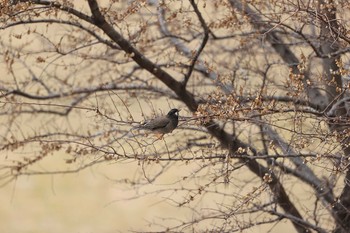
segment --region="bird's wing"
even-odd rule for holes
[[[159,117],[157,118],[152,120],[148,122],[144,125],[144,129],[145,128],[152,130],[155,130],[166,127],[169,124],[170,120],[169,118],[165,117]]]

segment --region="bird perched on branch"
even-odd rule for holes
[[[178,126],[178,122],[179,110],[175,108],[169,111],[167,115],[158,117],[148,121],[141,125],[139,128],[142,129],[148,130],[161,136],[158,138],[162,138],[164,134],[170,133]]]

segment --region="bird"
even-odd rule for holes
[[[165,135],[163,134],[171,133],[178,125],[179,110],[175,108],[173,108],[164,116],[157,117],[142,124],[139,128],[151,131],[151,132],[160,135],[159,139],[160,139]]]

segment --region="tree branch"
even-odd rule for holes
[[[301,74],[298,67],[299,63],[298,59],[288,46],[284,45],[282,40],[275,32],[270,29],[271,27],[262,20],[257,13],[252,10],[247,3],[243,3],[239,0],[229,0],[231,6],[235,8],[247,16],[249,20],[253,27],[259,30],[268,31],[264,35],[266,39],[272,47],[281,58],[292,70],[292,74]],[[304,84],[305,92],[308,96],[309,101],[314,105],[318,106],[318,109],[323,109],[327,107],[327,103],[323,95],[315,88],[312,87],[307,83],[311,81],[309,76],[306,72],[302,80]]]
[[[155,76],[178,95],[188,107],[192,111],[196,111],[198,106],[192,94],[182,88],[182,84],[174,79],[172,76],[155,64],[147,58],[135,48],[131,45],[129,41],[127,40],[112,27],[106,20],[100,11],[96,0],[88,0],[89,5],[93,16],[93,20],[94,24],[102,30],[130,56],[138,65],[146,70]]]
[[[197,62],[199,57],[208,41],[209,37],[209,29],[207,25],[198,8],[198,7],[194,1],[195,0],[190,0],[190,2],[199,20],[204,31],[204,36],[201,43],[199,47],[195,53],[192,59],[187,73],[184,78],[183,83],[183,88],[186,88],[187,83],[190,77]]]

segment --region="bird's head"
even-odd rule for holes
[[[179,113],[180,110],[179,110],[175,108],[173,109],[172,109],[168,112],[167,116],[171,117],[175,116],[178,117]]]

